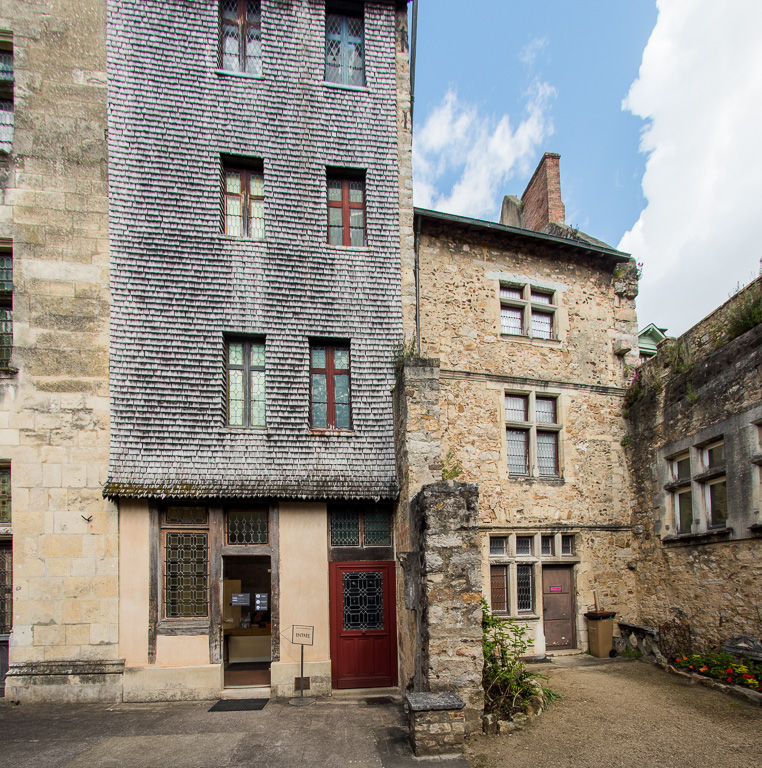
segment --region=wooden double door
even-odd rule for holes
[[[543,620],[546,648],[551,649],[570,649],[576,647],[575,619],[575,597],[573,573],[573,566],[559,565],[545,565],[542,569],[543,603]]]
[[[351,688],[389,687],[397,684],[396,612],[395,607],[395,567],[393,562],[331,562],[330,567],[330,604],[332,683],[334,689]]]

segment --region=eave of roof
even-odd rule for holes
[[[418,217],[441,221],[465,227],[487,230],[496,233],[543,242],[547,244],[562,245],[585,253],[609,257],[616,262],[629,262],[634,260],[631,255],[612,248],[601,246],[575,239],[546,234],[532,230],[504,225],[499,223],[470,218],[416,207],[413,214]]]

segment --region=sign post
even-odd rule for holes
[[[304,700],[304,645],[313,645],[314,631],[314,626],[300,625],[292,625],[291,643],[300,645],[300,655],[301,659],[300,664],[300,697],[289,700],[289,704],[296,706],[304,706],[312,704],[315,702],[314,698]]]

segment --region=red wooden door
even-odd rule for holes
[[[330,566],[330,597],[332,684],[335,689],[395,686],[397,682],[396,622],[395,599],[395,571],[393,562],[332,562]]]
[[[547,649],[569,649],[576,647],[574,615],[573,566],[544,566],[542,570],[543,584],[543,622]]]

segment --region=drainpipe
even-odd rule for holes
[[[421,358],[421,333],[420,310],[420,283],[419,260],[419,245],[420,239],[421,217],[414,213],[414,265],[415,287],[415,313],[417,356]]]
[[[410,104],[411,126],[411,133],[412,131],[414,105],[415,83],[416,55],[417,27],[418,5],[418,0],[413,0],[412,15],[412,30],[410,48],[410,69],[411,91]]]

